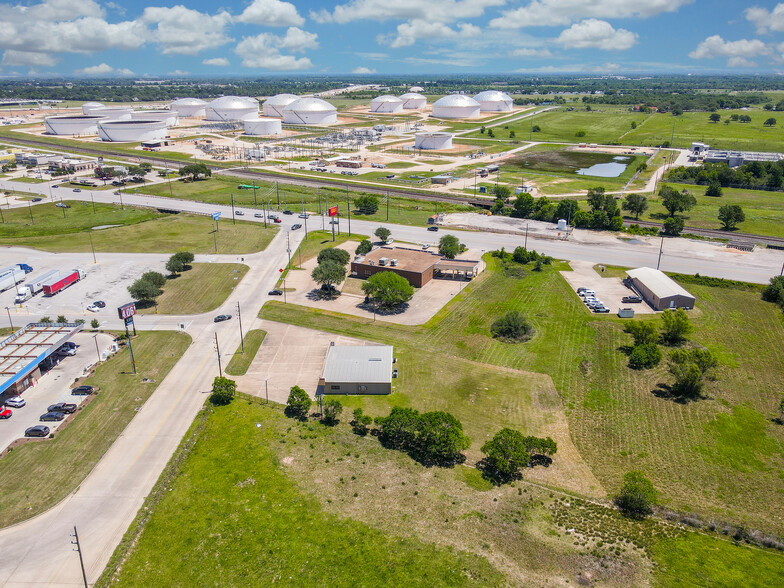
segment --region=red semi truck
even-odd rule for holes
[[[85,273],[83,271],[75,269],[65,274],[61,274],[50,279],[50,280],[43,284],[43,296],[52,296],[85,277]]]

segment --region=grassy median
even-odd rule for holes
[[[225,370],[226,374],[233,376],[239,376],[244,375],[255,357],[266,336],[266,331],[259,329],[255,329],[247,332],[243,338],[244,344],[244,353],[240,347],[236,350]]]

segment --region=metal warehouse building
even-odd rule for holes
[[[331,342],[326,358],[322,376],[319,382],[318,395],[349,394],[353,395],[364,394],[380,395],[385,394],[390,394],[392,390],[393,354],[393,347],[385,345],[347,346],[336,346]]]
[[[651,268],[643,267],[627,271],[627,275],[631,278],[633,286],[646,301],[656,310],[662,310],[678,308],[693,309],[696,298],[661,271]]]

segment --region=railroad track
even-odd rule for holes
[[[699,228],[693,227],[685,226],[683,232],[701,236],[725,239],[732,241],[745,241],[764,244],[784,248],[784,238],[776,237],[763,236],[752,234]],[[664,224],[650,221],[630,221],[624,221],[624,225],[628,226],[634,224],[644,227],[651,227],[662,228]]]

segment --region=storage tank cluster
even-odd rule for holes
[[[390,95],[383,95],[375,98],[371,101],[370,111],[374,113],[400,113],[403,109],[403,99]]]
[[[46,133],[52,135],[95,135],[98,131],[97,125],[100,120],[104,120],[106,118],[99,115],[61,115],[57,116],[51,116],[44,119]]]
[[[179,117],[188,118],[201,118],[205,117],[206,101],[200,99],[188,97],[176,100],[171,103],[170,109],[178,114]]]
[[[161,141],[165,139],[167,135],[167,129],[166,122],[161,120],[143,120],[102,120],[98,122],[98,134],[101,140],[115,142],[131,142],[154,141]]]
[[[432,116],[436,118],[451,119],[467,119],[480,117],[480,103],[468,96],[459,94],[452,94],[441,98],[434,103],[432,109]]]
[[[255,119],[247,119],[244,121],[244,134],[253,136],[260,135],[278,135],[282,133],[282,124],[281,119],[260,117]]]
[[[224,96],[211,101],[205,108],[207,121],[237,121],[254,118],[258,118],[259,108],[259,104],[257,100],[245,97],[229,96]]]
[[[423,149],[442,150],[451,149],[453,146],[453,136],[451,133],[443,132],[422,132],[415,134],[415,149]]]
[[[402,103],[402,108],[406,110],[417,110],[425,108],[427,104],[427,98],[421,94],[413,92],[409,92],[400,96]]]
[[[263,113],[265,117],[272,117],[283,118],[284,114],[284,108],[299,99],[299,96],[292,94],[283,93],[270,97],[263,103],[262,107]]]
[[[157,120],[165,122],[167,127],[175,126],[179,125],[179,121],[177,112],[172,110],[141,110],[131,112],[130,116],[131,120]]]
[[[506,93],[495,90],[487,90],[474,95],[474,100],[479,102],[481,112],[505,112],[513,110],[513,99]]]
[[[308,98],[300,98],[287,105],[283,110],[283,122],[288,124],[307,125],[312,125],[329,124],[337,122],[337,109],[331,104],[322,99],[310,97]]]

